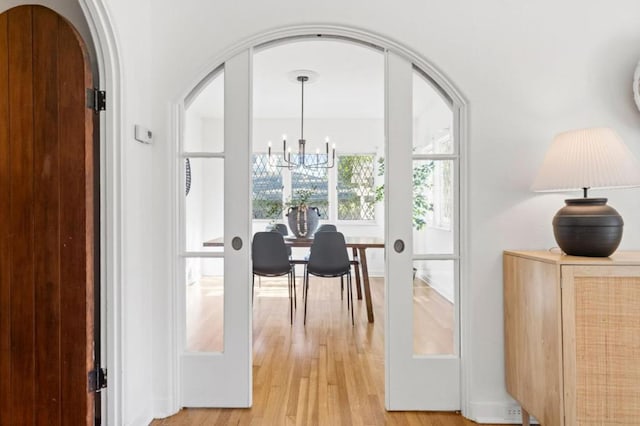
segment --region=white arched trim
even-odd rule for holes
[[[110,16],[103,0],[79,0],[91,33],[95,49],[100,81],[93,82],[107,93],[107,109],[101,121],[100,138],[100,183],[101,265],[102,365],[108,369],[109,379],[106,402],[106,411],[103,406],[103,424],[114,425],[123,424],[123,386],[122,373],[123,369],[122,324],[123,301],[121,292],[122,274],[122,213],[124,208],[122,198],[121,141],[125,139],[123,134],[122,81],[122,69],[117,40]]]
[[[289,41],[293,39],[322,36],[347,40],[372,47],[389,50],[408,59],[424,72],[424,74],[434,81],[452,100],[454,104],[460,107],[466,107],[466,102],[461,94],[453,84],[435,67],[423,58],[401,44],[389,39],[368,31],[333,25],[301,25],[268,31],[248,38],[232,46],[211,58],[200,71],[193,78],[176,100],[176,103],[181,104],[189,96],[193,97],[193,91],[202,86],[202,82],[216,69],[227,60],[244,50],[251,48],[258,48],[267,44]]]
[[[471,354],[468,350],[471,346],[471,339],[468,333],[470,329],[471,305],[466,297],[469,293],[468,228],[468,168],[467,157],[468,119],[467,102],[458,89],[433,65],[412,50],[393,40],[366,30],[327,24],[312,24],[286,27],[270,30],[247,38],[212,56],[184,87],[183,91],[177,95],[172,106],[172,130],[170,134],[177,138],[180,133],[180,120],[175,118],[183,108],[186,100],[194,98],[217,69],[229,59],[245,50],[303,38],[322,37],[345,40],[375,48],[390,51],[409,60],[451,100],[454,119],[454,131],[458,142],[460,174],[459,238],[460,272],[460,307],[461,409],[463,415],[470,413],[469,407]],[[179,361],[177,349],[170,351],[169,367],[174,373],[171,379],[175,386],[180,382],[178,365]],[[170,402],[171,411],[175,413],[180,409],[176,391],[171,394],[174,400]],[[176,307],[172,306],[169,313],[171,324],[176,324],[177,318],[175,318]],[[170,155],[172,178],[176,182],[177,172],[173,164],[175,159]],[[168,144],[168,149],[174,151],[177,141],[173,140],[174,144]],[[174,247],[173,259],[177,257],[177,247]],[[173,335],[172,341],[177,341]],[[175,198],[173,205],[177,205]]]

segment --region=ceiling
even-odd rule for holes
[[[305,39],[266,47],[257,51],[253,58],[254,71],[253,94],[254,118],[299,118],[301,113],[301,84],[295,80],[295,70],[310,70],[318,74],[315,82],[305,83],[304,118],[342,118],[346,119],[367,118],[383,119],[384,115],[384,52],[362,45],[340,40],[314,39]],[[214,78],[203,90],[189,107],[189,111],[204,117],[223,117],[223,78]],[[414,102],[414,111],[424,109],[430,104],[442,101],[433,89],[421,90]]]

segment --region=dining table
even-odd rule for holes
[[[345,236],[346,247],[352,250],[353,259],[355,264],[359,265],[359,270],[356,271],[356,282],[357,298],[361,300],[364,293],[368,322],[373,323],[374,317],[366,252],[369,248],[384,248],[385,244],[383,238],[368,236]],[[313,238],[284,237],[285,244],[290,247],[310,248],[313,243]],[[224,247],[224,238],[220,237],[203,242],[203,247]],[[294,259],[294,263],[304,263],[305,261],[301,260],[295,261]]]

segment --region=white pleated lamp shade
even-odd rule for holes
[[[622,141],[615,131],[609,128],[590,128],[564,132],[557,135],[547,153],[540,170],[531,188],[536,192],[578,190],[584,188],[623,188],[640,186],[640,165],[632,153]]]

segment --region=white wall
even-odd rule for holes
[[[122,250],[121,314],[122,318],[122,369],[121,373],[122,383],[122,425],[146,425],[153,413],[153,400],[147,389],[154,381],[150,361],[157,359],[160,363],[164,354],[154,351],[151,330],[156,307],[154,300],[159,294],[168,292],[168,288],[158,283],[154,276],[152,248],[160,242],[152,224],[155,217],[152,174],[153,146],[141,144],[133,139],[135,123],[151,128],[152,120],[151,95],[152,91],[150,0],[143,0],[132,2],[125,0],[111,0],[105,4],[111,16],[119,51],[123,75],[122,85],[123,93],[122,106],[124,115],[123,128],[125,136],[123,140],[109,143],[121,143],[122,205],[122,227],[123,239],[120,243]],[[116,101],[113,94],[107,94],[107,105],[113,105]]]
[[[502,296],[501,251],[507,248],[542,248],[554,246],[550,221],[565,195],[535,195],[528,188],[555,133],[568,129],[598,125],[615,127],[636,155],[640,155],[640,116],[632,102],[631,79],[640,51],[640,3],[634,0],[622,0],[614,3],[567,1],[512,2],[489,0],[483,2],[399,0],[395,2],[354,0],[293,3],[282,0],[267,2],[210,2],[202,0],[182,3],[178,9],[172,1],[156,0],[152,8],[152,46],[153,74],[151,82],[153,123],[155,133],[153,185],[154,201],[154,287],[159,290],[154,302],[154,353],[165,353],[171,349],[162,315],[170,306],[167,289],[171,283],[169,240],[166,230],[172,228],[169,190],[173,186],[168,171],[174,153],[169,132],[169,102],[179,99],[186,89],[215,65],[211,62],[230,46],[257,33],[284,26],[314,23],[329,23],[368,30],[400,42],[430,61],[451,80],[469,103],[468,168],[467,276],[469,293],[462,295],[471,307],[464,322],[471,345],[465,348],[470,363],[469,408],[465,414],[481,421],[502,416],[501,407],[510,401],[505,391],[503,365]],[[621,249],[640,247],[640,222],[634,213],[640,208],[638,190],[593,191],[593,196],[606,195],[627,221]],[[154,357],[154,396],[158,402],[168,398],[169,388],[164,357]],[[126,13],[115,14],[119,24],[133,28]],[[140,38],[128,31],[127,45],[137,46]],[[128,92],[128,102],[136,103],[137,91]]]

